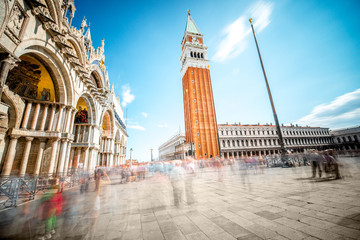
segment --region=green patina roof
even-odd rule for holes
[[[191,16],[189,12],[188,16],[185,32],[193,33],[197,34],[201,34],[199,30]]]

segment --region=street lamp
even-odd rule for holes
[[[132,154],[133,150],[134,149],[130,148],[130,167],[132,167]]]

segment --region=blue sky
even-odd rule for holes
[[[255,45],[248,20],[251,16],[254,20],[255,29],[280,123],[297,123],[303,125],[327,127],[333,129],[360,125],[360,19],[358,15],[360,8],[360,2],[355,0],[339,1],[302,1],[286,0],[264,1],[243,1],[239,0],[215,1],[204,0],[194,1],[103,1],[103,5],[94,0],[79,1],[75,2],[77,10],[72,24],[79,27],[84,15],[91,23],[91,31],[94,47],[100,46],[101,38],[105,38],[105,54],[110,80],[128,113],[128,149],[133,148],[133,157],[142,161],[150,161],[150,148],[154,148],[154,157],[160,144],[184,128],[181,75],[179,58],[181,53],[180,45],[184,32],[187,16],[187,10],[191,9],[193,19],[204,36],[204,41],[207,46],[218,123],[228,123],[240,122],[244,124],[274,123],[273,117]]]

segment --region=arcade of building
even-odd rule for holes
[[[102,39],[101,46],[96,49],[92,45],[90,29],[85,18],[79,29],[71,25],[75,12],[74,1],[52,0],[37,1],[33,0],[0,0],[0,40],[0,78],[1,82],[0,125],[0,167],[2,176],[17,175],[29,175],[56,174],[61,175],[74,169],[80,168],[91,171],[97,166],[113,166],[125,163],[125,159],[127,140],[127,133],[119,98],[115,94],[110,84],[105,62],[104,47],[105,43]]]

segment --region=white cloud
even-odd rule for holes
[[[168,126],[165,122],[165,124],[158,124],[157,127],[160,128],[168,128]]]
[[[144,131],[147,130],[143,127],[139,125],[128,125],[127,128],[130,128],[138,130]]]
[[[144,112],[141,112],[141,113],[146,119],[148,116],[148,114]]]
[[[338,97],[329,104],[322,104],[315,107],[309,115],[303,117],[296,122],[297,124],[306,125],[326,127],[335,128],[346,127],[360,124],[360,88],[352,92],[347,93]]]
[[[258,33],[262,31],[270,22],[270,16],[272,12],[273,8],[273,4],[260,1],[249,8],[246,13],[242,15],[233,22],[224,28],[223,33],[223,38],[217,48],[217,50],[213,58],[214,61],[221,62],[234,57],[238,55],[244,51],[247,45],[247,41],[245,39],[251,32],[250,24],[248,21],[249,18],[253,18],[254,23],[254,27]]]
[[[130,86],[127,84],[128,85],[123,85],[122,88],[122,105],[123,107],[127,107],[125,106],[130,103],[135,99],[135,94],[134,96],[131,92]]]

